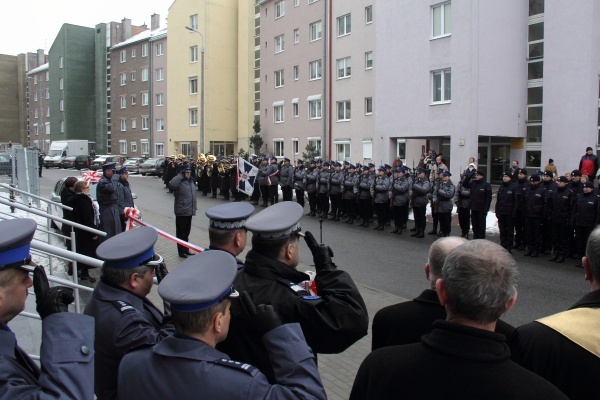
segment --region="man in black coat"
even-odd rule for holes
[[[586,279],[590,284],[591,291],[574,304],[569,310],[529,323],[517,328],[510,341],[512,359],[521,365],[551,382],[571,399],[592,399],[600,397],[600,388],[589,380],[600,375],[600,353],[598,349],[598,332],[600,332],[600,244],[600,228],[596,228],[588,239],[586,256],[582,260]]]
[[[545,380],[510,360],[510,352],[504,336],[494,332],[498,318],[512,307],[517,297],[517,266],[513,257],[499,245],[485,240],[473,240],[452,250],[444,262],[441,278],[436,281],[436,291],[441,304],[446,308],[447,321],[435,321],[432,332],[423,336],[420,343],[387,347],[376,350],[365,359],[359,369],[350,396],[351,400],[412,398],[435,399],[447,398],[458,399],[567,399],[558,389]]]
[[[485,239],[486,223],[486,217],[491,205],[492,193],[491,185],[484,179],[485,175],[484,170],[478,169],[475,174],[475,179],[472,179],[467,183],[470,190],[471,208],[471,221],[474,239]]]
[[[512,252],[513,239],[514,235],[514,219],[516,215],[517,207],[517,185],[512,182],[512,175],[510,171],[506,171],[503,176],[503,181],[498,190],[495,211],[498,220],[498,224],[500,232],[500,245],[510,253]]]

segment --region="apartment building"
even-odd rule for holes
[[[43,50],[38,50],[33,62],[29,64],[31,68],[26,74],[27,78],[27,143],[23,144],[37,147],[44,153],[48,151],[50,142],[50,77],[48,59]]]
[[[27,53],[16,56],[8,55],[0,55],[0,93],[0,151],[6,151],[10,143],[18,143],[23,144],[27,143],[27,79],[26,74],[27,70],[39,66],[35,64],[37,53]]]

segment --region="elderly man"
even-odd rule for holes
[[[191,229],[192,217],[196,214],[197,208],[197,200],[194,180],[191,177],[191,169],[185,166],[182,171],[169,182],[169,187],[173,190],[175,198],[174,204],[174,208],[176,228],[176,237],[184,241],[188,242]],[[184,258],[195,254],[183,245],[177,244],[178,253],[179,257]]]
[[[236,272],[236,264],[234,258],[224,252],[210,251],[201,254],[180,264],[159,286],[159,294],[172,305],[173,320],[177,333],[156,345],[132,352],[125,356],[119,370],[119,399],[176,399],[181,400],[202,398],[243,399],[326,399],[325,394],[312,352],[307,345],[299,324],[284,325],[272,306],[255,305],[245,292],[240,300],[232,285]],[[275,374],[276,384],[270,384],[265,376],[253,366],[230,360],[228,355],[215,349],[215,345],[226,338],[231,318],[230,307],[232,301],[240,303],[246,326],[256,331],[265,343]]]
[[[227,203],[209,208],[205,213],[209,220],[209,250],[222,250],[236,257],[243,252],[246,246],[247,238],[247,232],[245,226],[247,219],[253,214],[255,210],[253,206],[247,203]],[[236,258],[238,269],[243,268],[243,261]]]
[[[31,262],[30,247],[37,225],[33,219],[15,219],[0,222],[0,399],[93,399],[93,370],[94,352],[92,347],[94,335],[94,319],[87,316],[68,312],[68,304],[74,300],[71,289],[59,286],[50,288],[43,266],[36,266],[33,275],[33,283],[29,275],[30,268],[24,267]],[[8,327],[8,323],[24,310],[28,290],[33,284],[36,297],[37,310],[42,320],[42,341],[40,358],[41,368],[18,346],[15,335]]]
[[[115,163],[102,165],[103,175],[97,184],[96,194],[99,207],[100,219],[100,230],[107,233],[105,240],[122,232],[121,221],[119,214],[118,201],[118,185],[117,180],[112,178],[115,172]]]
[[[347,272],[339,270],[332,260],[333,252],[328,246],[317,243],[310,232],[306,233],[305,240],[313,255],[316,271],[315,282],[318,293],[311,295],[303,284],[311,279],[309,275],[297,270],[300,256],[300,245],[299,238],[302,234],[298,224],[303,214],[302,208],[296,202],[281,202],[251,217],[246,223],[246,228],[252,232],[252,248],[247,255],[243,270],[235,278],[235,289],[247,291],[256,304],[272,304],[284,323],[299,322],[309,345],[315,353],[340,353],[367,334],[368,318],[366,306],[355,284]],[[256,366],[274,383],[276,376],[270,361],[267,348],[261,339],[261,335],[249,328],[242,317],[239,305],[233,303],[232,320],[228,338],[218,348],[233,358]]]
[[[431,333],[424,335],[419,343],[381,348],[371,353],[363,362],[358,371],[351,394],[350,399],[395,399],[401,396],[405,398],[528,399],[566,399],[559,390],[548,382],[510,360],[510,352],[503,336],[494,332],[498,318],[512,307],[517,297],[517,268],[515,260],[506,250],[494,243],[483,240],[474,240],[456,248],[449,253],[444,263],[440,277],[435,284],[437,295],[447,314],[446,321],[436,321]]]
[[[589,237],[587,245],[586,255],[582,260],[585,276],[590,285],[590,291],[566,311],[526,324],[518,328],[510,340],[512,357],[519,364],[553,383],[571,399],[591,399],[600,397],[600,389],[589,380],[600,375],[600,353],[599,348],[600,314],[600,228],[596,228]]]
[[[141,345],[154,344],[173,333],[174,329],[169,323],[169,306],[165,304],[165,315],[146,298],[152,289],[154,275],[159,282],[168,273],[164,264],[154,261],[154,245],[158,237],[155,229],[143,227],[125,232],[102,243],[97,250],[98,258],[104,260],[101,279],[85,308],[84,314],[94,317],[96,321],[95,344],[96,355],[95,366],[95,394],[99,400],[117,398],[117,374],[120,361],[128,350]]]

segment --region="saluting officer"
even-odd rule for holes
[[[301,158],[296,161],[296,166],[293,171],[293,187],[295,190],[296,200],[301,207],[304,208],[305,202],[304,194],[306,188],[305,183],[305,179],[307,171],[304,167],[304,162]]]
[[[574,198],[573,192],[568,187],[568,179],[564,176],[559,176],[557,184],[557,189],[550,204],[549,219],[552,235],[554,252],[553,257],[548,260],[559,263],[563,263],[569,252],[569,241],[572,234],[572,228],[570,223],[570,219]]]
[[[313,355],[298,324],[284,325],[272,306],[255,305],[245,292],[240,299],[232,285],[236,272],[236,261],[226,253],[210,251],[201,254],[181,264],[161,282],[158,289],[161,297],[172,305],[172,318],[178,332],[153,346],[133,351],[125,356],[119,369],[119,399],[176,399],[181,400],[203,398],[241,399],[326,398]],[[233,361],[225,354],[215,349],[215,345],[226,338],[230,322],[230,306],[232,301],[237,302],[246,327],[256,332],[264,342],[266,351],[270,358],[276,384],[270,384],[266,377],[254,367],[245,363]]]
[[[246,291],[256,304],[272,304],[284,323],[299,322],[309,345],[315,353],[340,353],[367,334],[368,318],[366,306],[355,284],[349,274],[338,269],[332,260],[333,250],[324,244],[318,244],[310,232],[306,232],[305,241],[312,253],[316,271],[315,281],[318,293],[311,296],[300,283],[309,280],[309,276],[297,270],[300,254],[299,238],[303,235],[299,223],[304,211],[296,202],[283,202],[253,215],[246,223],[246,228],[252,232],[252,249],[247,254],[243,270],[237,275],[234,285],[238,291]],[[260,369],[273,384],[277,377],[270,361],[267,346],[262,339],[262,334],[248,327],[239,304],[234,303],[231,310],[232,318],[228,338],[217,347],[234,359],[252,364]]]
[[[426,176],[427,170],[423,168],[418,168],[417,174],[417,178],[412,187],[413,192],[412,197],[412,203],[415,226],[410,230],[414,232],[411,237],[423,238],[426,226],[426,207],[428,200],[428,195],[431,189],[431,184]]]
[[[85,308],[84,314],[94,317],[96,322],[95,329],[95,394],[99,400],[117,399],[117,388],[118,366],[127,351],[137,346],[156,343],[175,332],[173,327],[169,322],[169,305],[165,303],[165,315],[146,298],[152,289],[154,275],[160,283],[167,273],[166,265],[155,261],[154,245],[158,236],[153,228],[141,227],[120,234],[102,243],[97,250],[98,258],[104,260],[101,279],[95,288],[90,299]]]
[[[498,190],[495,208],[495,213],[498,220],[498,224],[500,233],[500,245],[510,253],[512,252],[513,239],[514,233],[514,218],[516,215],[517,206],[518,202],[517,197],[517,185],[512,182],[512,175],[511,171],[506,171],[503,175],[503,181]]]
[[[344,177],[343,188],[342,200],[347,219],[344,222],[348,224],[353,224],[356,216],[356,204],[357,190],[355,187],[358,177],[357,173],[355,172],[356,168],[353,164],[349,164],[347,172]]]
[[[450,178],[453,175],[447,170],[443,170],[442,175],[442,180],[436,192],[438,212],[438,217],[440,225],[440,230],[443,237],[447,237],[450,236],[453,205],[452,200],[455,194],[455,187]]]
[[[386,209],[389,209],[389,198],[391,186],[391,182],[385,173],[387,169],[383,166],[378,167],[378,174],[373,183],[371,190],[371,195],[374,199],[375,211],[377,215],[378,225],[373,229],[380,231],[384,230],[384,227],[387,222],[388,213]]]
[[[371,208],[372,198],[370,191],[374,181],[374,177],[370,173],[370,166],[363,166],[362,173],[358,178],[356,182],[356,190],[358,194],[358,198],[359,212],[362,219],[362,224],[359,226],[368,227],[369,225],[369,221],[372,216],[372,212]]]
[[[395,171],[396,175],[392,185],[392,197],[391,202],[393,209],[393,214],[395,226],[395,230],[391,233],[402,234],[403,225],[408,217],[408,209],[410,197],[410,181],[405,177],[406,167],[397,167]]]

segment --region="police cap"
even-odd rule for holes
[[[303,209],[298,203],[286,201],[278,203],[261,211],[249,218],[246,222],[246,229],[250,231],[257,237],[264,240],[274,240],[287,238],[294,234],[304,236],[299,225],[299,222],[303,215]]]
[[[104,261],[104,267],[108,267],[122,269],[128,269],[138,267],[151,259],[154,255],[154,245],[157,241],[158,235],[155,229],[147,227],[139,227],[119,234],[112,237],[100,244],[96,251],[98,258]]]
[[[253,213],[255,209],[251,204],[244,202],[236,202],[234,203],[226,203],[209,208],[205,213],[209,220],[210,227],[222,230],[235,230],[244,228],[244,225],[247,220]]]

